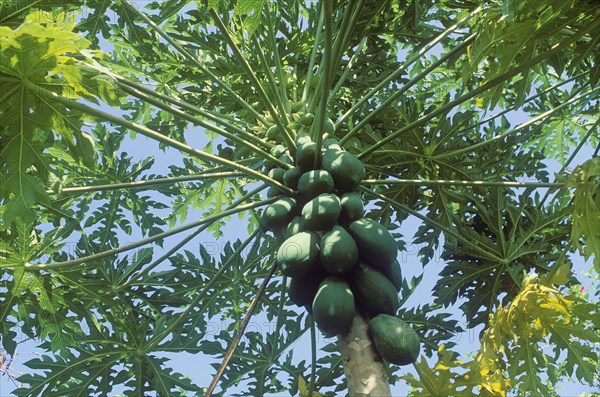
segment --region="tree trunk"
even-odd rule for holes
[[[357,313],[347,334],[343,335],[339,338],[339,344],[341,353],[344,358],[344,370],[347,381],[349,393],[349,397],[391,397],[388,372],[387,367],[383,360],[377,352],[372,342],[368,332],[368,324],[366,319],[361,313]]]

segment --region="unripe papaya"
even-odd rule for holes
[[[330,276],[321,283],[312,305],[313,316],[318,327],[324,335],[331,337],[336,335],[343,334],[349,329],[355,314],[355,303],[353,294],[347,282],[343,279],[338,277]]]

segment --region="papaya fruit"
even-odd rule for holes
[[[315,115],[312,113],[306,113],[300,117],[297,121],[297,123],[308,127],[309,126],[312,124],[315,118]]]
[[[370,267],[360,263],[351,270],[348,280],[357,302],[369,315],[374,316],[383,313],[394,315],[399,307],[398,293],[392,282],[385,277],[382,273]]]
[[[328,276],[320,285],[312,304],[312,313],[317,326],[325,336],[331,337],[336,335],[343,334],[349,329],[355,314],[355,303],[353,294],[348,284],[344,279],[333,276]]]
[[[311,312],[312,308],[312,304],[321,283],[328,275],[322,267],[316,265],[316,267],[304,275],[295,277],[291,277],[287,292],[291,302],[300,307],[307,307]]]
[[[272,155],[275,157],[279,157],[285,154],[286,150],[285,146],[284,146],[280,144],[273,146],[270,150],[271,155]],[[277,126],[273,126],[269,128],[272,128]]]
[[[263,212],[260,219],[260,223],[263,228],[273,231],[287,225],[289,221],[293,218],[296,201],[294,198],[288,197],[283,197],[268,206]]]
[[[333,138],[327,138],[323,140],[323,143],[322,148],[326,150],[331,149],[338,150],[342,150],[341,146],[339,144],[337,139]]]
[[[339,198],[333,194],[322,194],[307,202],[302,209],[302,219],[307,230],[322,231],[331,229],[337,222],[341,210]]]
[[[274,139],[279,136],[280,133],[279,128],[277,125],[272,125],[267,129],[266,134],[267,138]]]
[[[298,147],[306,143],[308,143],[312,142],[312,140],[309,134],[305,132],[300,132],[296,135],[295,140],[296,147]]]
[[[298,101],[291,104],[290,108],[290,112],[292,113],[296,113],[302,110],[306,104],[305,102],[301,100],[302,101]]]
[[[344,191],[351,191],[359,186],[365,174],[365,169],[362,162],[352,154],[346,151],[338,150],[332,148],[327,150],[323,153],[322,160],[322,168],[328,171],[332,176],[335,182],[335,188]]]
[[[284,242],[287,238],[286,228],[284,227],[278,227],[277,229],[272,231],[277,243],[280,244]]]
[[[397,260],[395,260],[391,265],[384,267],[380,270],[392,283],[398,292],[402,289],[402,277],[401,268]]]
[[[362,200],[360,194],[356,192],[350,192],[342,195],[340,199],[341,210],[340,214],[339,223],[344,226],[350,225],[350,223],[363,217],[365,213],[364,205]]]
[[[298,181],[297,189],[300,194],[310,199],[324,193],[331,193],[334,188],[334,181],[330,174],[324,170],[312,170],[302,174]]]
[[[399,318],[386,314],[379,314],[370,320],[369,325],[369,331],[375,347],[381,356],[388,362],[399,365],[407,365],[415,362],[419,356],[420,350],[420,339],[416,332],[405,322]]]
[[[286,230],[286,237],[290,237],[304,230],[302,219],[300,216],[295,216],[288,224]]]
[[[325,118],[323,128],[323,132],[328,134],[333,135],[335,132],[335,124],[331,118]]]
[[[340,275],[349,273],[358,261],[358,249],[351,235],[342,227],[336,225],[329,231],[322,235],[320,243],[320,262],[323,268],[329,273],[335,275]]]
[[[286,239],[280,246],[278,250],[276,259],[281,272],[286,275],[292,277],[300,276],[307,273],[312,269],[319,265],[319,238],[316,233],[308,232],[300,232]]]
[[[380,267],[388,266],[396,259],[397,253],[397,247],[395,239],[383,225],[372,219],[363,217],[351,223],[348,227],[348,231],[354,239],[359,249],[359,256],[366,262],[375,266]]]
[[[269,171],[277,166],[275,163],[268,159],[264,159],[262,163],[263,164],[263,168],[265,172],[269,172]]]
[[[288,187],[295,190],[298,186],[298,182],[302,174],[301,168],[297,167],[292,167],[284,172],[283,179],[283,183]]]
[[[266,194],[267,198],[272,198],[276,197],[281,196],[284,194],[276,188],[274,187],[269,187]]]
[[[278,159],[286,164],[293,165],[294,165],[294,161],[290,155],[286,153],[284,153],[284,154],[278,157]]]
[[[296,152],[296,157],[295,164],[304,171],[310,170],[314,168],[315,157],[317,148],[316,143],[312,142],[307,142],[298,146]]]
[[[268,176],[278,182],[283,183],[283,177],[286,171],[281,168],[273,168],[268,172]]]

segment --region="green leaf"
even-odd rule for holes
[[[0,122],[4,127],[0,132],[0,139],[4,142],[0,149],[0,155],[5,165],[5,177],[0,180],[0,199],[6,201],[5,228],[18,218],[28,223],[35,219],[34,206],[41,205],[59,215],[64,212],[55,207],[46,191],[46,185],[52,172],[53,161],[47,152],[55,140],[55,134],[63,138],[67,146],[71,147],[73,157],[83,159],[89,164],[93,159],[93,149],[88,138],[83,136],[80,131],[82,114],[68,109],[41,95],[26,84],[50,85],[60,93],[76,97],[84,97],[95,101],[98,96],[111,103],[115,103],[114,85],[103,79],[93,79],[98,73],[85,68],[72,54],[84,51],[90,43],[71,31],[74,27],[73,22],[62,13],[55,16],[42,12],[35,12],[28,15],[23,24],[14,30],[4,26],[0,26],[0,40],[2,44],[0,52],[0,74],[13,77],[9,83],[3,83],[6,93],[0,106]],[[105,95],[106,90],[112,91],[112,95]]]
[[[259,25],[261,21],[261,13],[266,0],[238,0],[234,8],[234,15],[239,16],[245,15],[243,24],[245,29],[249,32],[250,36]]]
[[[309,397],[308,386],[305,380],[302,376],[298,376],[298,386],[300,397]],[[326,396],[314,390],[312,392],[312,396],[315,397],[324,397]]]
[[[594,265],[597,271],[600,271],[600,227],[597,226],[600,224],[600,158],[594,158],[585,162],[574,171],[569,184],[576,188],[573,203],[572,221],[571,242],[575,249],[579,249],[585,258],[594,257]]]

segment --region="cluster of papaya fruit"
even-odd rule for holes
[[[351,153],[342,149],[335,138],[326,132],[322,144],[321,155],[317,156],[317,144],[304,132],[296,136],[296,154],[293,160],[282,145],[274,147],[271,153],[293,166],[289,169],[273,168],[269,170],[269,176],[297,192],[294,196],[282,196],[263,211],[260,221],[261,226],[275,235],[281,243],[277,253],[277,262],[281,272],[291,278],[288,293],[291,301],[310,312],[322,333],[329,337],[347,333],[358,310],[370,318],[370,330],[375,346],[383,358],[392,363],[403,365],[415,362],[420,350],[420,341],[414,330],[395,315],[399,305],[398,295],[402,282],[399,264],[396,260],[397,252],[396,242],[385,226],[365,215],[364,203],[357,190],[365,174],[364,164]],[[281,194],[275,190],[270,190],[269,195]]]
[[[297,133],[303,134],[307,133],[315,118],[315,114],[303,111],[306,105],[304,101],[293,102],[289,101],[288,104],[290,110],[288,116],[290,123],[286,126]],[[264,138],[268,141],[273,142],[280,143],[282,134],[272,115],[268,113],[265,116],[266,125],[260,124],[252,128],[258,135]],[[329,131],[333,132],[334,125],[331,119],[327,119],[324,128],[325,132]]]

